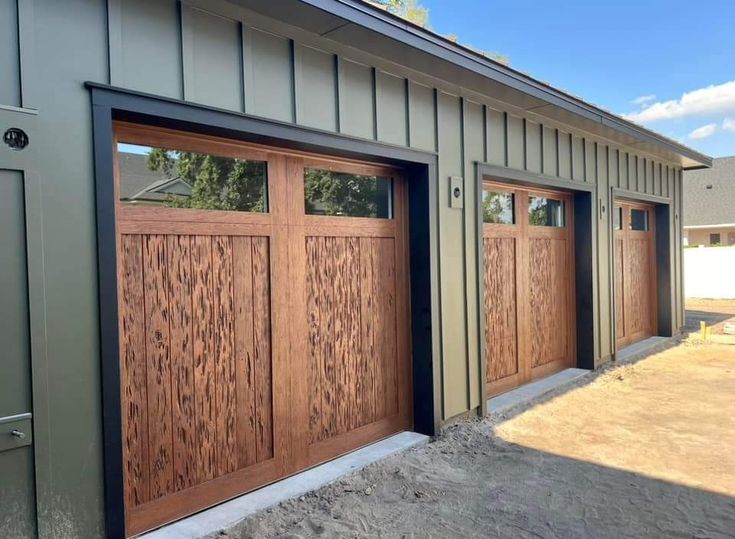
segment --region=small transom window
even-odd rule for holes
[[[267,212],[267,163],[262,161],[239,159],[211,154],[122,143],[117,144],[119,172],[120,203],[129,206],[138,206],[255,212]]]
[[[305,210],[308,215],[383,218],[389,219],[393,217],[393,185],[392,178],[385,176],[353,174],[315,168],[305,168],[304,176]]]
[[[514,194],[510,193],[490,190],[483,190],[482,195],[482,214],[484,223],[503,224],[515,224],[515,219],[514,211],[515,209],[515,199]]]
[[[565,205],[563,200],[546,197],[529,196],[528,213],[529,211],[529,224],[534,226],[565,227]]]
[[[649,218],[648,211],[644,209],[637,209],[633,208],[630,212],[630,229],[636,231],[649,231]]]

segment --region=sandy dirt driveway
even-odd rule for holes
[[[497,537],[594,538],[653,537],[712,538],[735,537],[735,338],[732,344],[705,344],[689,341],[633,364],[615,366],[589,375],[575,384],[505,416],[465,422],[449,427],[438,440],[371,466],[357,474],[247,520],[235,528],[220,533],[219,537]]]

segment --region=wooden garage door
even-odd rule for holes
[[[330,160],[193,135],[120,123],[116,125],[116,163],[118,272],[124,492],[127,535],[138,533],[232,497],[406,428],[411,424],[408,324],[405,184],[396,170],[367,164]]]
[[[574,330],[573,245],[572,200],[569,195],[557,192],[532,190],[484,181],[482,200],[484,279],[485,350],[487,394],[494,395],[573,365],[575,361]]]
[[[654,211],[652,206],[631,202],[617,201],[614,214],[615,244],[615,284],[616,340],[618,349],[655,334],[656,322],[656,269],[655,260]]]

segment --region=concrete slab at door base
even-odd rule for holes
[[[593,371],[576,368],[568,368],[551,376],[535,381],[489,399],[487,403],[488,412],[491,414],[501,413],[517,406],[531,401],[548,393],[573,382],[578,379],[588,374]]]
[[[616,352],[616,362],[627,362],[647,356],[659,351],[668,343],[670,342],[671,338],[667,337],[653,336],[629,345]]]
[[[229,501],[140,536],[146,539],[190,539],[199,538],[233,526],[253,514],[326,485],[348,474],[352,473],[389,456],[428,441],[430,437],[412,432],[402,432],[310,469]]]

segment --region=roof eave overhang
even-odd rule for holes
[[[254,0],[234,0],[239,4],[294,26],[300,27],[346,45],[390,60],[435,77],[445,79],[518,107],[603,137],[677,163],[685,169],[707,168],[712,166],[712,158],[561,91],[410,23],[358,0],[276,0],[269,2]]]

